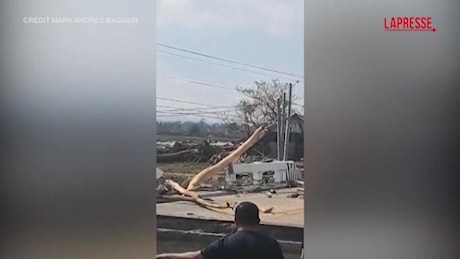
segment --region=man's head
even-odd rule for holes
[[[259,216],[259,209],[254,203],[248,202],[241,202],[236,206],[235,211],[235,223],[237,227],[241,227],[256,226],[258,225],[260,221]]]

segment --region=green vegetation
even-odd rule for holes
[[[209,166],[209,163],[186,162],[185,162],[177,162],[173,163],[158,163],[157,166],[159,168],[166,174],[169,173],[180,174],[193,175],[199,172]]]
[[[199,172],[209,166],[209,163],[182,162],[178,162],[174,163],[157,163],[157,167],[164,171],[164,176],[166,179],[170,179],[182,185],[182,186],[186,186],[192,177]]]

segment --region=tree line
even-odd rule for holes
[[[241,137],[241,133],[236,130],[232,129],[225,123],[207,123],[203,118],[200,122],[186,121],[156,121],[156,131],[158,135],[186,136],[203,137],[213,136],[214,137],[234,137],[236,138]]]

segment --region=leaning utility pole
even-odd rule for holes
[[[285,134],[284,138],[283,161],[288,160],[289,141],[290,129],[291,116],[292,98],[292,85],[290,82],[289,87],[289,93],[287,109],[288,109],[287,114],[286,122],[285,126],[285,130],[284,134]]]
[[[283,93],[282,107],[281,124],[281,130],[280,132],[282,141],[280,146],[281,148],[281,156],[280,160],[283,160],[284,150],[284,144],[285,140],[284,139],[285,135],[284,132],[286,124],[286,101],[287,103],[286,97],[286,93]]]
[[[277,160],[282,160],[282,144],[283,144],[281,140],[282,140],[281,129],[282,129],[281,116],[281,98],[278,98],[277,101]]]

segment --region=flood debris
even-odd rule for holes
[[[243,163],[246,152],[258,142],[266,133],[266,127],[263,126],[256,129],[252,135],[246,140],[238,145],[233,146],[234,150],[230,151],[224,149],[213,155],[206,154],[205,158],[210,158],[216,162],[209,166],[195,175],[188,181],[187,185],[178,183],[170,179],[165,178],[164,173],[159,179],[157,174],[158,185],[157,188],[157,203],[164,203],[180,201],[186,201],[194,203],[201,207],[216,211],[228,209],[234,209],[236,202],[224,201],[219,202],[207,197],[200,196],[197,192],[203,186],[202,183],[215,181],[215,179],[222,179],[225,185],[219,183],[209,186],[222,187],[223,190],[236,192],[236,194],[241,193],[267,191],[266,195],[270,197],[277,194],[276,189],[284,187],[292,182],[298,176],[294,172],[296,166],[294,162],[290,161],[275,161],[270,158],[258,163]],[[188,149],[171,153],[162,154],[159,160],[168,160],[183,159],[188,156],[199,153],[198,150],[204,147],[217,147],[206,144],[202,144],[201,148]],[[266,209],[260,208],[262,214],[274,214],[274,206]],[[174,144],[172,149],[184,149],[183,145]],[[250,168],[257,172],[244,175],[246,171],[250,171]],[[236,184],[238,187],[231,186]]]
[[[157,186],[158,195],[157,199],[158,203],[162,203],[176,201],[191,201],[203,207],[213,209],[226,209],[230,208],[233,209],[235,203],[231,203],[227,202],[223,203],[219,203],[209,198],[203,198],[197,194],[194,190],[199,187],[199,183],[210,178],[218,173],[235,161],[244,153],[262,138],[265,133],[265,127],[259,127],[248,139],[232,152],[215,164],[205,169],[194,176],[190,181],[186,189],[179,184],[170,179],[158,178],[158,188]],[[167,195],[168,191],[172,190],[176,192],[181,196],[173,195]],[[261,209],[261,213],[270,212],[274,209],[270,208],[268,209]]]
[[[236,149],[224,158],[217,163],[205,169],[193,177],[188,186],[186,190],[192,190],[196,188],[201,181],[211,176],[216,174],[232,163],[256,143],[263,137],[266,131],[264,127],[259,127],[247,140]]]
[[[157,162],[160,163],[185,162],[206,162],[215,163],[221,157],[235,148],[235,144],[228,142],[218,142],[204,141],[200,142],[194,141],[157,141]]]

